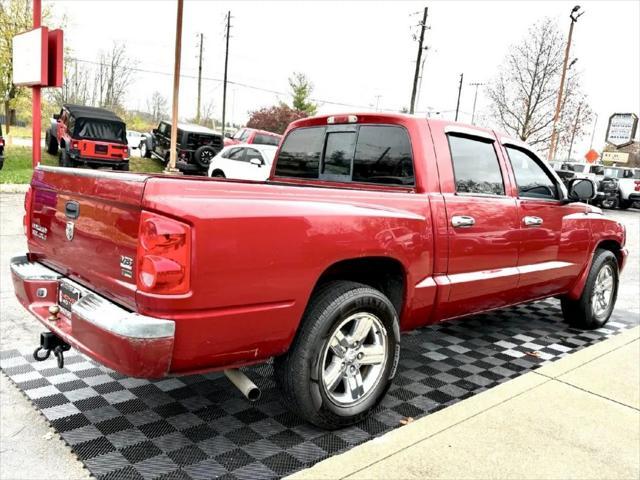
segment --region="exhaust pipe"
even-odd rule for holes
[[[231,382],[249,401],[254,402],[258,400],[261,396],[261,390],[242,372],[238,369],[225,369],[224,373]]]

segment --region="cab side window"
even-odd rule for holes
[[[464,194],[496,195],[505,196],[505,188],[497,155],[492,141],[475,138],[464,137],[450,134],[448,137],[455,179],[456,192]]]
[[[558,199],[558,187],[555,182],[548,173],[542,166],[540,161],[524,151],[510,147],[505,147],[514,172],[518,188],[519,196],[523,198],[551,199],[553,200]]]

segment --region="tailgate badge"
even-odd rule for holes
[[[74,237],[74,223],[72,222],[67,222],[65,231],[67,240],[72,241]]]
[[[130,257],[124,255],[120,257],[120,261],[121,275],[127,278],[133,278],[133,259]]]

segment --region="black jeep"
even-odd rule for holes
[[[211,160],[223,147],[223,137],[218,133],[203,126],[188,124],[178,124],[177,137],[176,167],[184,173],[206,174]],[[144,137],[140,144],[140,150],[141,156],[149,158],[153,156],[165,163],[169,162],[171,138],[171,124],[166,121],[161,121],[158,127]]]

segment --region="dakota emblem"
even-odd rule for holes
[[[72,241],[74,237],[74,223],[72,222],[67,222],[65,231],[67,240]]]

